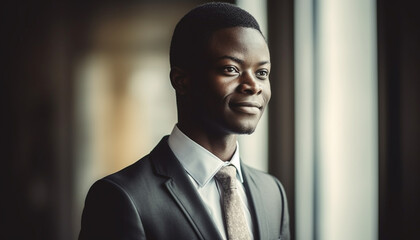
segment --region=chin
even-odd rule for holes
[[[235,134],[245,134],[249,135],[253,133],[255,131],[256,127],[257,124],[234,124],[230,126],[230,132],[231,132]]]
[[[245,135],[245,134],[249,135],[253,133],[255,131],[259,121],[260,117],[256,116],[252,118],[238,118],[234,116],[229,117],[231,118],[226,117],[218,120],[213,119],[213,121],[206,121],[213,130],[221,133],[230,134]]]
[[[243,131],[240,133],[237,134],[243,134],[244,136],[244,134],[248,135],[252,134],[255,130],[255,128],[251,129],[247,129]]]
[[[245,128],[240,132],[237,134],[245,134],[249,135],[253,133],[254,132],[256,128]]]

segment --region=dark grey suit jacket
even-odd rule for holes
[[[83,213],[81,231],[78,240],[95,239],[208,239],[222,239],[197,192],[190,181],[185,171],[170,149],[167,143],[167,137],[164,137],[151,153],[135,163],[118,172],[108,176],[96,182],[91,188],[87,196]],[[249,167],[241,163],[245,189],[248,197],[255,229],[254,238],[263,240],[276,239],[286,240],[290,238],[289,229],[289,220],[286,196],[283,188],[277,179],[267,174]]]

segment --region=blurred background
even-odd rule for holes
[[[369,0],[239,0],[229,1],[247,10],[257,18],[268,40],[272,63],[271,81],[273,95],[269,107],[254,135],[240,137],[242,160],[254,167],[271,173],[281,180],[287,192],[293,238],[298,240],[375,239],[416,239],[420,234],[420,162],[420,32],[419,10],[413,1]],[[169,81],[169,45],[173,29],[178,20],[193,7],[208,1],[171,0],[70,1],[41,1],[10,1],[2,4],[1,22],[4,26],[1,43],[2,69],[1,94],[3,110],[1,129],[2,162],[1,239],[77,239],[85,195],[93,182],[134,162],[149,152],[165,134],[169,134],[176,122],[175,95]]]

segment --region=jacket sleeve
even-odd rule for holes
[[[85,201],[85,205],[82,216],[81,229],[79,237],[79,240],[110,239],[119,239],[123,240],[140,239],[146,239],[145,233],[143,227],[138,210],[135,204],[128,193],[119,185],[111,180],[107,179],[103,179],[96,182],[90,189]]]

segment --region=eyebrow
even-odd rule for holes
[[[231,56],[225,55],[224,56],[220,56],[222,57],[217,58],[218,60],[225,59],[229,59],[236,62],[240,64],[243,64],[244,62],[244,60]],[[262,61],[258,63],[259,66],[267,64],[271,64],[270,63],[269,61]]]

